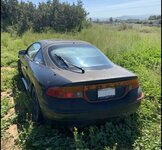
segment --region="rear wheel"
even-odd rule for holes
[[[43,118],[42,113],[40,108],[39,103],[35,89],[33,87],[32,92],[32,119],[34,122],[43,123]]]

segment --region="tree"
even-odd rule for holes
[[[157,20],[161,19],[161,15],[156,15],[158,16],[155,15],[153,15],[149,17],[148,20]]]
[[[56,31],[62,32],[73,31],[79,31],[84,27],[86,20],[87,22],[86,17],[88,14],[83,8],[83,2],[79,0],[76,5],[74,2],[72,5],[66,2],[62,3],[58,0],[49,0],[46,2],[41,2],[37,7],[31,2],[18,2],[18,0],[2,0],[1,3],[2,3],[1,8],[1,18],[2,22],[1,25],[1,29],[6,30],[6,28],[10,26],[14,27],[20,34],[26,31],[31,28],[36,32],[41,32],[47,29],[48,28],[50,28]]]
[[[110,17],[109,22],[112,23],[113,23],[113,19],[114,18]]]

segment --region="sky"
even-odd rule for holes
[[[154,15],[152,14],[158,15],[156,14],[161,14],[161,0],[82,0],[83,4],[84,4],[83,6],[88,13],[89,11],[89,13],[88,17],[97,18],[107,18],[112,17],[129,16],[148,15]],[[25,1],[31,1],[35,4],[37,4],[40,2],[45,2],[48,0],[22,0]],[[77,0],[59,0],[62,2],[68,2],[70,3],[77,2]]]

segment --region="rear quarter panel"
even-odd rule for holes
[[[36,90],[39,100],[41,100],[43,95],[49,87],[54,87],[61,86],[65,84],[69,84],[71,82],[65,78],[64,78],[57,74],[50,68],[44,65],[38,64],[34,62],[29,62],[29,65],[31,69],[31,72],[29,74],[30,82],[30,86],[34,86],[34,87]]]

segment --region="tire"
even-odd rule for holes
[[[39,103],[35,89],[33,87],[32,92],[32,120],[35,122],[39,123],[43,123],[44,120],[42,114]]]
[[[21,69],[21,62],[20,62],[20,59],[17,61],[17,68],[18,68],[18,77],[19,79],[23,78],[24,76],[23,76],[22,69]],[[17,81],[18,83],[17,83],[17,86],[19,90],[21,90],[21,91],[26,91],[26,89],[24,83],[20,80],[17,79]],[[21,82],[21,83],[20,82]],[[21,84],[22,83],[22,84]]]
[[[21,63],[19,59],[17,63],[18,67],[18,72],[20,77],[23,77],[22,69],[21,68]]]

